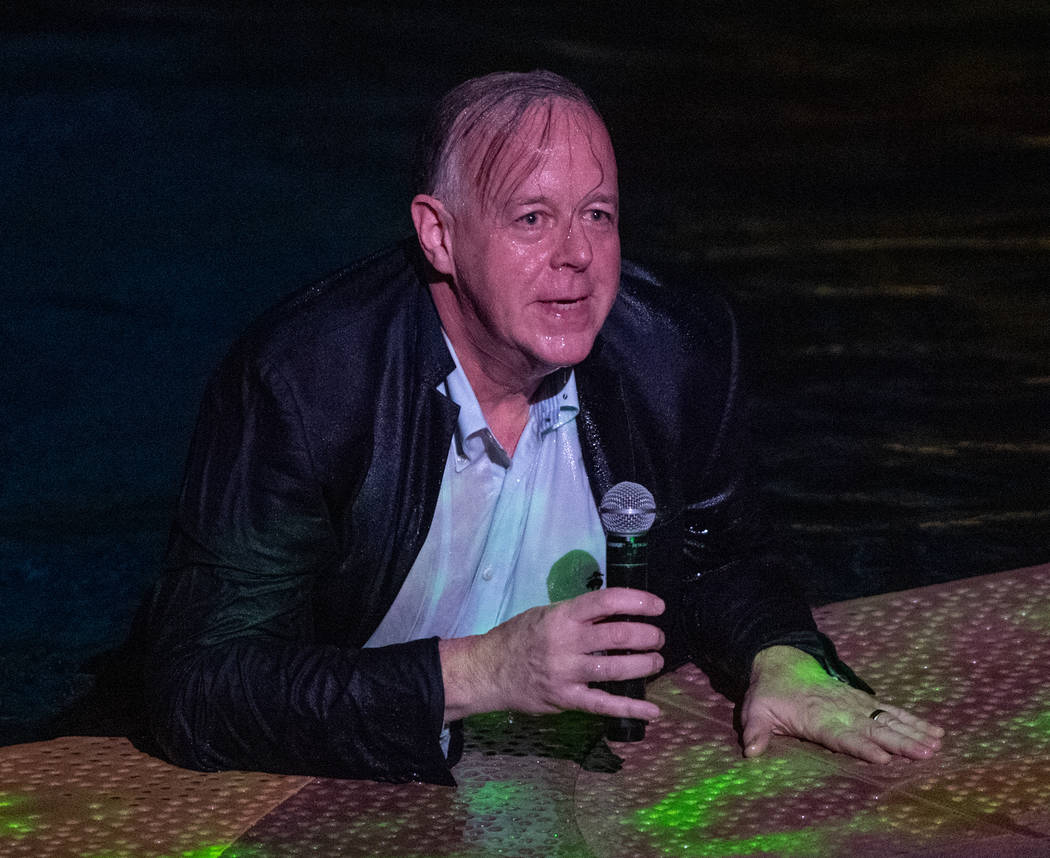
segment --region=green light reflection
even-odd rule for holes
[[[219,858],[223,853],[227,851],[228,846],[220,844],[218,845],[206,846],[180,853],[180,858]]]
[[[503,813],[512,808],[525,809],[529,804],[528,797],[529,787],[520,783],[505,781],[488,781],[475,789],[471,789],[465,797],[469,812],[473,816],[497,815]]]
[[[881,830],[885,823],[880,811],[855,813],[849,820],[834,819],[800,828],[793,827],[778,831],[764,831],[736,837],[719,836],[739,830],[741,815],[756,819],[768,818],[772,800],[820,790],[826,786],[827,772],[806,759],[781,757],[742,761],[729,770],[700,780],[696,783],[671,792],[654,805],[638,809],[626,822],[632,822],[636,829],[650,838],[653,845],[666,855],[708,857],[774,854],[813,858],[828,854],[834,844],[840,844],[859,833]]]
[[[1034,732],[1042,734],[1041,738],[1050,736],[1050,709],[1017,716],[1012,722],[1014,725],[1027,728]]]
[[[775,796],[790,786],[781,777],[788,773],[788,758],[771,758],[766,760],[743,761],[728,771],[703,779],[695,785],[671,792],[658,803],[648,808],[639,809],[635,815],[635,825],[643,831],[659,828],[670,828],[690,830],[711,825],[713,813],[730,799],[738,797],[758,798]],[[808,788],[820,787],[821,781],[809,783]]]
[[[35,831],[36,827],[33,821],[37,815],[29,813],[25,806],[27,802],[25,797],[6,792],[0,792],[0,837],[5,837],[19,839]]]

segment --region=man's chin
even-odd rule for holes
[[[534,352],[534,357],[551,372],[563,367],[575,366],[586,358],[592,349],[595,336],[594,334],[580,335],[548,335],[543,337],[539,346]]]

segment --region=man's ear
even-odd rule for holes
[[[447,276],[454,276],[454,266],[452,248],[452,218],[444,204],[435,197],[423,193],[414,197],[411,203],[411,214],[420,245],[430,265],[438,272]]]

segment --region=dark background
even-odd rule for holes
[[[189,433],[206,376],[240,328],[280,295],[407,233],[410,149],[420,117],[440,94],[466,77],[493,70],[549,67],[574,79],[595,98],[610,127],[620,160],[625,255],[720,281],[741,313],[754,389],[759,462],[779,551],[815,604],[1050,560],[1050,230],[1050,4],[1032,2],[799,2],[790,3],[587,4],[277,4],[133,3],[27,4],[0,14],[0,288],[0,743],[41,736],[45,719],[91,685],[82,662],[122,640],[139,596],[157,571]]]

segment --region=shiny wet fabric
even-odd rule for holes
[[[143,616],[147,707],[153,736],[170,760],[188,767],[454,783],[439,743],[444,703],[436,638],[367,650],[361,648],[391,605],[427,534],[456,417],[455,407],[434,389],[452,367],[414,242],[406,242],[300,291],[263,316],[235,345],[209,384],[195,431],[162,579],[155,587]],[[747,474],[743,400],[733,317],[722,300],[699,287],[675,290],[625,262],[619,296],[590,356],[577,369],[580,443],[595,499],[621,479],[639,482],[653,490],[659,508],[651,539],[650,588],[666,600],[667,664],[696,660],[731,694],[743,690],[754,652],[773,643],[791,643],[813,653],[837,676],[858,683],[814,626],[807,606],[776,569],[761,561],[755,510]]]

